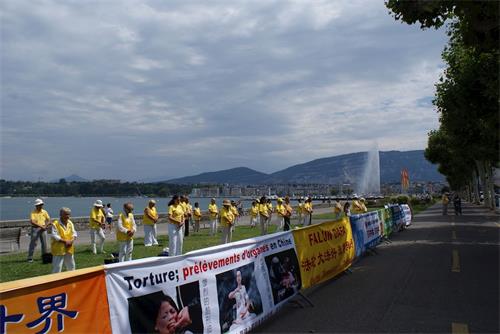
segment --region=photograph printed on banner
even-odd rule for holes
[[[266,265],[268,270],[270,283],[273,295],[274,306],[281,302],[292,296],[300,290],[301,286],[301,280],[298,260],[294,249],[290,249],[267,256],[265,258]]]
[[[128,298],[128,304],[130,328],[132,333],[152,333],[167,334],[182,333],[186,334],[203,332],[202,310],[200,300],[199,281],[177,286],[175,290],[175,295],[165,293],[163,290],[140,296]]]
[[[263,312],[261,296],[257,286],[254,274],[254,262],[250,264],[228,271],[216,275],[217,286],[219,307],[219,316],[221,332],[233,331],[247,327],[252,321],[256,317]]]

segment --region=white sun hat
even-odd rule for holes
[[[96,200],[94,204],[95,207],[103,207],[103,205],[102,200]]]
[[[38,200],[37,198],[34,202],[34,206],[42,205],[44,204],[43,200],[38,198]]]

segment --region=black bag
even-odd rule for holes
[[[43,264],[47,264],[52,263],[53,255],[50,253],[44,253],[46,254],[42,254],[42,262]]]

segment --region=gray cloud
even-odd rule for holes
[[[369,149],[376,140],[382,150],[425,148],[427,131],[437,126],[437,115],[429,103],[442,66],[439,55],[447,39],[443,31],[420,31],[417,27],[402,25],[388,15],[382,1],[124,1],[8,1],[1,1],[2,64],[1,81],[1,177],[9,179],[52,179],[75,173],[87,178],[115,178],[137,180],[158,176],[173,177],[239,166],[270,172],[312,159]]]

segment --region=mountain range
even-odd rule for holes
[[[358,152],[313,160],[305,163],[292,166],[270,174],[263,173],[246,167],[240,167],[206,173],[167,180],[168,183],[183,184],[282,184],[286,183],[307,184],[318,184],[322,183],[335,184],[344,182],[353,183],[361,177],[368,157],[368,152]],[[432,164],[425,159],[423,150],[416,150],[412,151],[379,151],[380,183],[390,183],[399,182],[402,168],[407,168],[411,182],[424,181],[441,182],[446,179],[437,170],[437,166]]]

